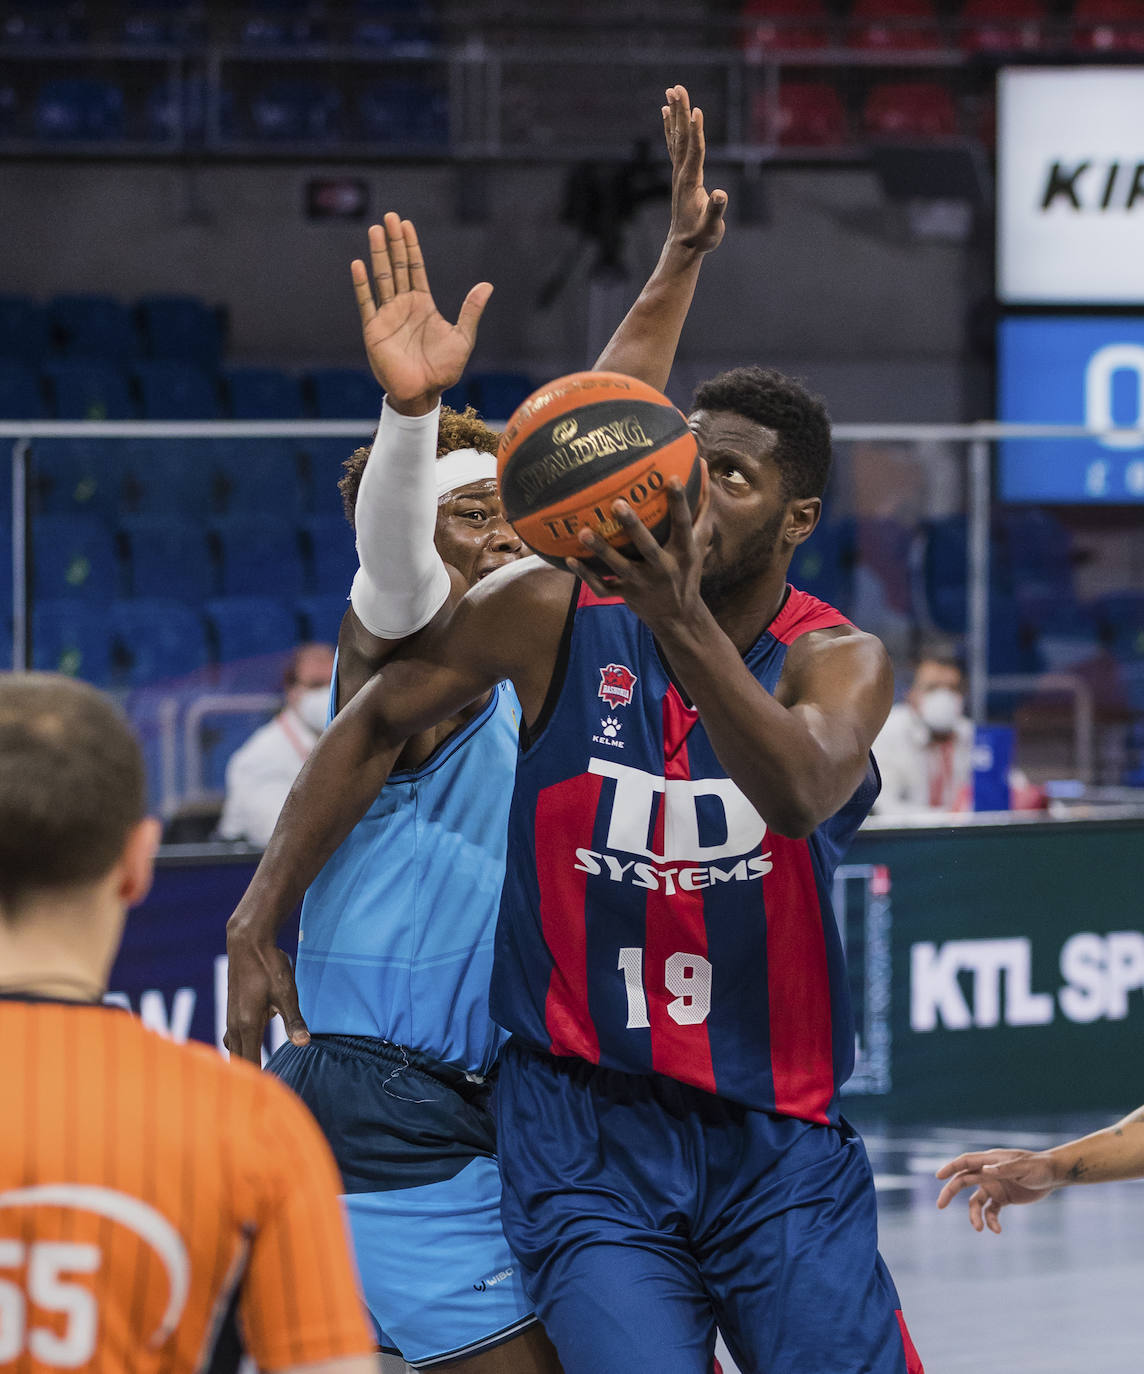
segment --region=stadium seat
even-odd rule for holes
[[[80,678],[100,686],[106,686],[110,677],[110,642],[102,608],[94,608],[87,600],[61,599],[38,600],[33,607],[33,637],[32,660],[35,668],[42,671],[53,671]]]
[[[1077,0],[1073,15],[1073,47],[1095,52],[1144,52],[1144,17],[1138,0]]]
[[[182,520],[145,515],[124,517],[120,526],[126,552],[127,567],[126,586],[128,595],[135,598],[162,596],[195,605],[213,594],[217,587],[217,574],[209,543],[203,528]]]
[[[158,141],[194,144],[200,144],[205,139],[207,114],[207,85],[204,77],[193,70],[179,79],[161,81],[148,92],[144,108],[144,124],[148,138]],[[223,137],[232,137],[234,130],[234,96],[231,90],[224,88],[216,91],[218,128]]]
[[[1050,512],[1034,509],[1015,509],[999,511],[997,523],[1018,598],[1023,603],[1052,598],[1061,603],[1070,603],[1074,600],[1072,539],[1069,530]]]
[[[281,420],[301,418],[304,412],[300,385],[297,378],[281,370],[270,368],[235,368],[224,372],[224,384],[229,400],[230,411],[234,418],[248,420],[264,419]]]
[[[868,51],[910,51],[935,49],[942,45],[932,0],[855,0],[850,16],[849,46]]]
[[[119,441],[56,438],[34,440],[33,451],[36,511],[47,514],[94,513],[110,527],[118,515],[119,490],[122,480],[121,446]]]
[[[293,526],[269,517],[255,516],[234,516],[215,522],[212,531],[221,564],[221,594],[229,597],[249,595],[295,597],[306,591],[297,535]]]
[[[140,393],[144,418],[157,420],[180,419],[216,419],[220,416],[219,397],[212,378],[203,369],[192,363],[170,360],[140,361],[135,365],[134,374]]]
[[[881,587],[887,608],[906,615],[911,609],[911,555],[915,532],[913,528],[890,518],[863,517],[855,521],[853,539],[853,558],[855,565],[861,564],[876,578]]]
[[[462,413],[469,404],[475,405],[474,394],[468,378],[462,378],[459,382],[445,391],[442,395],[442,403]]]
[[[470,395],[472,403],[486,422],[495,425],[504,423],[535,388],[534,382],[527,374],[511,372],[482,372],[472,376]]]
[[[352,437],[310,437],[298,440],[302,451],[300,460],[305,509],[317,515],[342,517],[343,505],[338,483],[343,475],[343,464],[358,447],[371,445],[372,437],[368,431],[356,439]]]
[[[50,514],[35,518],[33,525],[34,586],[36,597],[82,599],[86,601],[108,602],[119,593],[120,572],[111,531],[97,516],[90,514]]]
[[[150,296],[140,299],[137,309],[147,356],[156,359],[173,359],[192,363],[209,371],[217,369],[223,341],[222,322],[219,311],[210,309],[199,299],[186,296]]]
[[[135,418],[136,413],[129,389],[126,375],[115,365],[76,359],[47,362],[42,369],[53,396],[55,413],[61,420],[119,420]]]
[[[965,51],[982,53],[1038,51],[1045,45],[1047,14],[1044,0],[965,0],[959,18],[959,33],[961,46]]]
[[[121,441],[120,465],[122,476],[120,491],[121,514],[157,516],[204,524],[215,509],[214,497],[216,479],[213,466],[213,441],[188,438],[157,439],[133,438]]]
[[[47,310],[29,297],[18,295],[0,295],[0,359],[9,359],[27,364],[39,362],[51,350]]]
[[[107,364],[113,361],[121,363],[138,355],[139,341],[130,313],[119,301],[107,296],[81,294],[59,295],[51,301],[48,308],[50,325],[59,351],[68,357],[87,359]]]
[[[249,119],[252,133],[259,139],[278,141],[325,141],[337,136],[341,96],[333,84],[299,81],[277,81],[269,84],[250,98]]]
[[[107,621],[111,642],[113,676],[120,686],[139,687],[197,672],[207,666],[209,654],[203,619],[195,607],[164,597],[148,597],[115,601],[108,609]]]
[[[790,566],[790,580],[792,585],[845,611],[851,599],[854,556],[854,531],[851,522],[840,521],[822,525],[816,530],[814,539],[798,547]]]
[[[837,90],[829,83],[813,81],[785,81],[780,84],[778,95],[777,130],[769,127],[769,109],[764,92],[757,93],[752,112],[752,137],[755,142],[764,143],[775,139],[779,144],[789,147],[837,147],[848,143],[849,136],[846,112]]]
[[[336,644],[341,623],[348,605],[348,584],[344,593],[316,594],[300,598],[297,603],[297,610],[305,638],[312,641]]]
[[[302,527],[304,542],[311,571],[311,584],[317,594],[347,596],[358,565],[354,532],[342,516],[316,516],[304,522]]]
[[[252,439],[220,441],[214,445],[213,466],[216,479],[216,506],[225,515],[273,516],[291,525],[301,512],[302,504],[296,446],[290,439]]]
[[[25,420],[39,420],[44,418],[46,411],[44,397],[37,374],[21,363],[0,360],[0,419]]]
[[[1038,597],[1023,597],[1019,606],[1021,621],[1032,633],[1038,654],[1043,661],[1046,670],[1052,672],[1068,672],[1081,663],[1094,659],[1100,651],[1100,634],[1094,607],[1080,604],[1071,599],[1049,593]]]
[[[109,81],[70,78],[45,81],[40,87],[35,101],[34,122],[36,134],[46,140],[77,141],[105,141],[122,139],[125,126],[125,106],[123,90]]]
[[[748,58],[757,58],[768,52],[799,50],[827,46],[831,39],[830,16],[822,0],[746,0],[741,13],[738,43]]]
[[[256,691],[279,690],[286,658],[302,636],[292,604],[270,595],[211,598],[204,607],[217,661],[219,686],[229,691]]]
[[[448,102],[445,90],[426,81],[394,80],[365,90],[358,94],[355,108],[359,127],[356,132],[363,139],[374,142],[435,148],[444,147],[448,141]]]
[[[957,115],[951,95],[946,87],[930,80],[877,84],[870,91],[863,107],[863,126],[868,136],[884,138],[925,138],[954,136],[958,133]]]
[[[382,394],[377,382],[368,371],[347,369],[324,369],[309,373],[309,381],[314,399],[315,414],[322,419],[340,420],[376,417],[380,411]]]
[[[1126,590],[1099,597],[1094,607],[1101,636],[1115,657],[1125,663],[1144,663],[1144,591]]]

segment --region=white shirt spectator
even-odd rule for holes
[[[893,707],[872,749],[882,777],[882,790],[874,808],[877,813],[889,815],[934,811],[966,811],[972,809],[972,754],[975,731],[964,710],[963,679],[959,665],[949,657],[937,654],[920,658],[906,699]]]

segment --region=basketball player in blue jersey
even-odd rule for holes
[[[875,1193],[864,1147],[839,1113],[839,1089],[852,1069],[854,1032],[838,929],[829,901],[832,873],[879,789],[869,749],[892,702],[891,670],[882,644],[785,580],[792,553],[815,531],[830,462],[830,424],[821,403],[781,374],[744,367],[699,387],[689,421],[711,478],[709,504],[693,526],[682,487],[672,484],[672,534],[661,549],[622,501],[612,508],[641,558],[627,559],[587,532],[583,550],[608,568],[604,578],[578,563],[575,576],[533,559],[518,561],[475,586],[380,671],[325,735],[306,768],[306,847],[327,853],[370,802],[406,735],[510,679],[524,712],[490,996],[493,1016],[512,1036],[502,1055],[496,1100],[505,1232],[567,1374],[604,1370],[704,1372],[719,1325],[743,1374],[917,1374],[922,1369],[877,1247]]]
[[[311,1105],[341,1165],[364,1292],[387,1347],[417,1366],[511,1373],[556,1370],[556,1357],[536,1322],[499,1222],[500,1197],[487,1080],[505,1036],[487,1014],[493,931],[503,872],[519,710],[511,685],[502,682],[444,722],[404,743],[395,771],[323,866],[306,870],[295,838],[306,818],[304,793],[289,802],[250,890],[230,922],[229,1046],[256,1063],[269,1010],[280,1007],[290,1039],[270,1064]],[[341,634],[330,715],[347,704],[400,640],[522,550],[504,519],[493,479],[496,436],[469,416],[435,415],[440,392],[460,376],[489,287],[475,287],[452,328],[434,310],[413,226],[389,215],[370,235],[376,304],[363,262],[353,267],[367,351],[387,398],[372,453],[355,455],[342,486],[356,531],[361,562]],[[721,239],[724,196],[702,190],[702,121],[675,87],[663,113],[674,168],[672,226],[661,263],[599,364],[625,367],[663,386],[704,253]],[[276,933],[312,876],[303,907],[296,986]]]

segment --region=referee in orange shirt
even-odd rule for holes
[[[244,1349],[264,1371],[377,1374],[374,1343],[360,1306],[339,1200],[340,1181],[325,1140],[303,1106],[278,1081],[240,1062],[228,1064],[205,1046],[172,1044],[101,1001],[129,907],[148,892],[160,826],[145,816],[141,753],[126,723],[103,695],[85,684],[50,674],[0,675],[0,1067],[0,1370],[23,1374],[56,1369],[176,1374],[233,1369]]]

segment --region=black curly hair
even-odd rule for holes
[[[692,400],[692,410],[731,411],[776,432],[779,439],[773,458],[780,471],[784,500],[820,497],[825,490],[831,467],[831,422],[822,399],[807,391],[801,382],[772,369],[748,366],[726,371],[699,385]]]
[[[496,455],[500,434],[489,427],[471,405],[461,412],[442,404],[438,429],[437,458],[439,459],[456,450],[470,448]],[[343,474],[338,483],[347,520],[352,528],[358,491],[372,446],[358,448],[342,465]]]

